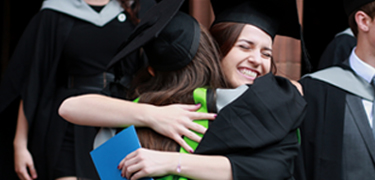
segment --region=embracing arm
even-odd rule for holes
[[[193,179],[232,179],[231,165],[227,157],[221,156],[214,156],[191,154],[185,154],[174,152],[164,152],[145,149],[142,148],[130,154],[120,162],[119,169],[122,169],[122,175],[127,178],[132,180],[134,179],[138,179],[142,177],[155,177],[167,175],[177,175]],[[181,168],[180,172],[176,171],[179,164]]]
[[[146,121],[145,115],[145,111],[149,110],[148,108],[152,109],[152,105],[134,103],[127,101],[95,94],[88,94],[69,98],[64,101],[61,105],[59,109],[59,115],[68,121],[75,124],[82,125],[94,126],[103,127],[125,127],[131,125],[139,126],[140,127],[147,126],[149,122]]]
[[[186,136],[195,141],[200,142],[201,138],[192,131],[195,131],[204,134],[207,129],[202,126],[192,121],[196,119],[214,119],[217,115],[210,113],[199,113],[194,111],[199,109],[201,105],[186,105],[178,104],[163,106],[158,106],[142,103],[138,103],[96,94],[87,94],[66,99],[61,105],[59,109],[59,114],[65,119],[70,122],[81,125],[108,127],[125,127],[130,125],[134,125],[137,127],[147,127],[151,128],[157,132],[174,140],[188,151],[192,150],[183,139],[182,136]]]

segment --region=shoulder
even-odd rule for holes
[[[303,90],[302,86],[299,82],[294,80],[290,80],[291,82],[297,89],[300,93],[302,96],[303,94]]]
[[[63,18],[67,17],[67,16],[63,14],[58,12],[51,9],[42,9],[34,16],[30,22],[30,24],[40,24],[44,26],[50,24],[47,22],[49,22],[53,23],[58,21],[59,18]],[[48,24],[45,24],[46,23]]]
[[[357,41],[357,39],[353,36],[351,36],[347,34],[344,34],[340,35],[334,38],[334,40],[330,43],[333,44],[339,47],[350,47],[350,48],[355,46]]]
[[[304,91],[305,92],[312,89],[317,89],[317,88],[329,86],[329,84],[327,84],[327,83],[317,79],[313,78],[306,76],[308,77],[303,77],[298,81],[299,83],[302,87]]]
[[[55,18],[63,14],[59,12],[51,9],[45,8],[47,9],[41,9],[36,15],[36,17],[52,18]]]
[[[156,4],[156,1],[154,0],[141,0],[139,1],[140,7],[140,11],[139,9],[138,15],[141,19],[142,18],[146,12]]]

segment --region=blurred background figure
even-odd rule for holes
[[[89,179],[98,179],[96,172],[89,155],[97,129],[91,127],[77,126],[64,121],[57,113],[57,109],[62,101],[69,96],[88,93],[98,93],[114,79],[113,70],[106,71],[106,67],[110,60],[117,52],[119,48],[127,39],[144,12],[156,3],[151,0],[121,1],[113,0],[87,1],[71,0],[64,1],[56,0],[47,0],[43,2],[41,10],[32,18],[17,45],[4,75],[0,89],[1,99],[0,112],[4,112],[14,103],[19,105],[16,133],[14,140],[14,167],[19,179],[74,179],[78,178]],[[128,60],[126,76],[128,80],[145,63],[135,54]],[[0,170],[7,170],[5,174],[9,174],[9,167],[12,167],[12,161],[9,161],[11,146],[1,146],[2,156],[8,159],[1,162],[6,168]],[[2,115],[1,120],[9,122],[14,120]],[[15,126],[6,126],[11,130]],[[12,137],[8,133],[5,138]]]
[[[350,28],[346,28],[345,30],[338,33],[328,45],[324,51],[321,57],[319,62],[318,69],[324,69],[324,68],[339,64],[341,63],[348,58],[352,50],[356,45],[356,39],[353,33]]]

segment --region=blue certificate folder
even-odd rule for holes
[[[134,126],[130,126],[123,130],[110,139],[108,140],[98,147],[90,152],[91,157],[95,165],[97,171],[101,179],[102,180],[125,180],[127,179],[121,176],[121,170],[117,169],[120,162],[130,153],[136,150],[141,147],[138,137],[135,130]],[[142,178],[142,180],[152,180],[152,178]]]

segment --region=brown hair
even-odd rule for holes
[[[151,76],[143,70],[143,74],[138,76],[135,80],[136,87],[132,97],[140,97],[139,102],[150,103],[156,105],[164,105],[176,103],[194,104],[193,91],[197,88],[207,86],[212,88],[227,87],[220,65],[220,57],[218,53],[218,49],[213,39],[207,30],[201,25],[201,31],[199,47],[195,56],[191,62],[185,67],[178,70],[165,72],[159,71],[155,71],[155,77]],[[175,151],[178,146],[176,142],[155,132],[149,128],[137,128],[137,132],[142,146],[146,148],[158,150]]]
[[[348,18],[348,22],[350,27],[352,31],[355,36],[356,38],[358,34],[358,26],[355,20],[355,14],[359,11],[363,11],[365,13],[373,20],[375,16],[375,1],[374,1],[362,6],[356,10],[351,13]]]
[[[140,21],[137,15],[140,9],[140,5],[139,0],[118,0],[120,3],[122,7],[128,15],[131,22],[135,25],[137,25]]]
[[[220,49],[221,56],[222,58],[226,56],[232,48],[238,39],[242,31],[246,24],[242,23],[228,22],[224,22],[213,25],[210,29],[210,31],[213,37],[216,41],[217,42]],[[271,58],[271,71],[275,74],[277,70],[276,65],[273,58]]]

